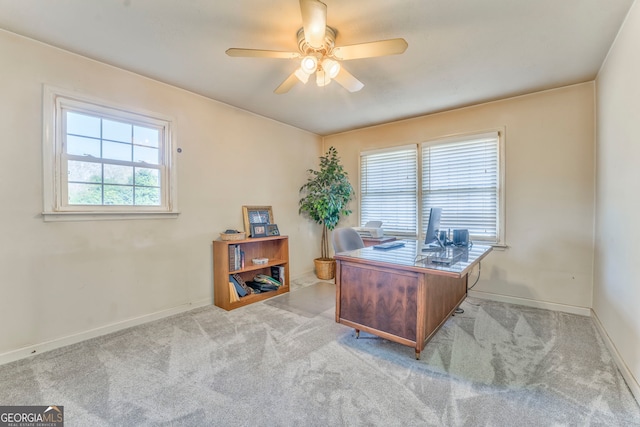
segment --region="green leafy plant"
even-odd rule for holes
[[[300,188],[300,192],[303,196],[299,202],[299,213],[304,214],[317,223],[323,226],[321,242],[321,259],[329,259],[328,230],[334,229],[342,216],[347,216],[352,212],[347,208],[348,202],[352,200],[354,191],[348,179],[348,175],[341,164],[335,147],[330,147],[325,155],[320,157],[320,170],[308,169],[309,176],[307,182]]]

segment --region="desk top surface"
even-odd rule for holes
[[[492,250],[491,246],[474,244],[470,248],[448,246],[444,251],[434,251],[422,252],[423,244],[414,240],[403,240],[404,246],[388,249],[378,249],[372,246],[352,251],[342,252],[335,255],[336,260],[348,260],[379,264],[389,264],[410,269],[426,269],[433,270],[443,273],[452,273],[456,275],[466,274],[473,265],[478,262]],[[454,262],[450,264],[438,263],[439,258],[452,257]]]

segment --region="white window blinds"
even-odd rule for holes
[[[360,219],[362,227],[369,221],[376,220],[384,221],[382,226],[386,233],[407,236],[417,236],[418,181],[417,176],[418,154],[416,145],[412,145],[388,150],[378,150],[361,153],[360,202]]]
[[[500,234],[498,227],[499,203],[499,136],[497,132],[422,145],[422,224],[426,227],[430,207],[442,207],[441,230],[454,229],[468,229],[471,239],[498,243]]]

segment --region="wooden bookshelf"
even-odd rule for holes
[[[231,310],[285,293],[290,291],[289,276],[289,252],[287,236],[271,236],[273,237],[251,238],[242,240],[228,241],[217,240],[213,241],[214,285],[214,304],[226,310]],[[238,274],[246,281],[251,281],[255,275],[260,274],[271,275],[271,266],[284,266],[284,284],[278,290],[274,291],[251,294],[241,297],[239,301],[231,301],[229,287],[229,274]],[[245,255],[244,267],[236,270],[230,269],[229,256],[229,247],[233,245],[238,245]],[[255,258],[268,258],[267,264],[254,265],[251,260]]]

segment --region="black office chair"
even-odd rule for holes
[[[334,230],[332,236],[332,241],[335,254],[336,253],[354,250],[364,248],[365,246],[363,241],[359,234],[352,228],[341,228]]]

